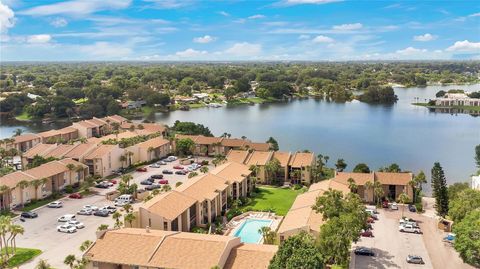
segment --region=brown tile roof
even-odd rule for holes
[[[98,127],[105,125],[109,124],[108,123],[101,119],[94,117],[92,119],[86,120],[89,122],[97,126]]]
[[[102,238],[98,239],[90,249],[84,254],[92,261],[119,264],[132,265],[147,266],[150,260],[155,253],[156,249],[166,236],[177,233],[175,232],[156,230],[151,230],[147,232],[143,229],[123,228],[125,229],[107,231]]]
[[[230,183],[235,182],[241,182],[248,176],[253,172],[251,171],[250,171],[248,166],[239,163],[233,162],[227,162],[213,169],[210,173],[218,176],[225,179]]]
[[[229,161],[235,162],[243,164],[247,159],[248,155],[250,154],[249,151],[245,150],[230,150],[225,158]]]
[[[29,159],[34,157],[34,156],[38,155],[43,157],[44,156],[48,153],[56,148],[58,146],[55,144],[47,144],[39,143],[27,151],[23,154],[24,157]]]
[[[205,145],[209,145],[216,144],[216,143],[220,144],[223,138],[221,137],[210,137],[199,135],[195,141],[196,144]]]
[[[316,202],[317,197],[323,194],[325,190],[312,190],[314,191],[309,191],[304,193],[297,196],[293,204],[292,205],[290,210],[292,210],[304,207],[309,207],[313,206]]]
[[[113,116],[108,116],[101,119],[106,122],[108,121],[106,120],[109,120],[111,124],[113,122],[121,123],[127,121],[127,119],[121,116],[117,115],[111,115]]]
[[[139,147],[142,148],[147,149],[151,147],[155,149],[156,148],[166,145],[170,143],[170,141],[160,137],[157,137],[138,144]]]
[[[88,140],[96,143],[100,143],[100,142],[109,140],[110,139],[115,139],[119,140],[129,138],[136,137],[140,135],[135,132],[134,132],[127,130],[128,131],[120,132],[117,134],[112,134],[98,138],[94,137],[89,138]]]
[[[350,192],[350,190],[347,184],[343,184],[332,179],[330,180],[324,180],[310,185],[309,190],[309,192],[319,190],[325,191],[329,189],[338,190],[342,192],[345,195]]]
[[[377,180],[381,183],[385,185],[407,185],[411,181],[413,176],[412,173],[399,173],[379,172],[374,172],[375,178]]]
[[[88,166],[84,164],[69,158],[65,159],[64,159],[57,161],[59,162],[65,165],[65,166],[69,164],[74,164],[75,166],[79,166],[79,165],[85,168],[88,167]]]
[[[26,173],[33,177],[37,179],[46,178],[62,173],[63,173],[68,170],[64,164],[60,162],[56,161],[52,161],[44,164],[40,166],[27,170],[24,172]]]
[[[161,132],[162,133],[166,131],[166,126],[154,123],[141,123],[143,127],[143,129],[138,129],[138,125],[140,124],[128,123],[129,122],[121,124],[120,128],[123,129],[130,129],[132,125],[135,126],[135,130],[137,130],[141,132],[144,132],[149,134],[157,132]]]
[[[35,178],[30,175],[26,173],[21,171],[17,171],[6,175],[2,177],[0,177],[0,186],[3,185],[7,186],[10,188],[15,188],[18,183],[23,180],[30,181],[34,180]]]
[[[95,144],[83,143],[77,145],[69,152],[65,155],[65,157],[70,158],[80,159],[81,157],[86,155],[88,154],[96,148],[97,148],[97,145]]]
[[[241,245],[232,249],[225,265],[223,269],[267,269],[270,263],[270,261],[278,250],[278,246],[272,245],[245,244],[244,244]]]
[[[175,138],[180,140],[181,139],[190,139],[195,142],[197,141],[195,140],[197,140],[199,136],[189,135],[176,134],[175,137]]]
[[[73,127],[69,126],[70,127],[66,127],[58,130],[61,134],[73,133],[78,132],[78,129],[77,129]]]
[[[252,149],[258,151],[269,151],[270,149],[270,144],[266,143],[261,143],[247,142],[245,146],[246,147],[248,147],[248,149]]]
[[[289,165],[296,168],[311,166],[315,158],[313,153],[308,153],[298,152],[294,154],[290,160],[290,164]]]
[[[374,179],[374,177],[373,173],[362,173],[342,172],[338,172],[334,178],[333,180],[339,182],[348,186],[348,180],[349,178],[353,178],[356,184],[356,185],[361,186],[365,185],[365,183],[369,181],[373,183]]]
[[[248,166],[254,165],[258,165],[263,166],[261,165],[266,165],[266,163],[272,159],[273,152],[267,151],[254,151],[249,157],[245,163]]]
[[[176,191],[180,192],[193,198],[200,202],[206,199],[212,200],[218,195],[219,195],[218,191],[223,191],[229,186],[225,184],[225,179],[209,173],[201,175],[192,178],[185,182],[181,185],[176,188]]]
[[[62,158],[69,152],[77,146],[74,145],[64,144],[60,144],[54,149],[45,154],[44,157],[53,157],[58,159]]]
[[[101,158],[113,150],[120,147],[117,145],[99,145],[99,146],[86,156],[85,155],[85,159],[92,159]]]
[[[60,136],[61,134],[61,132],[57,130],[51,130],[47,131],[39,133],[37,134],[43,138],[47,138],[55,136]]]
[[[321,226],[324,222],[322,219],[322,215],[314,211],[311,206],[306,206],[300,208],[289,210],[283,220],[278,229],[278,234],[284,233],[288,231],[298,231],[303,230],[307,231],[307,232],[311,230],[315,231],[319,231]]]
[[[236,148],[240,148],[245,146],[247,142],[250,142],[247,140],[241,139],[237,139],[225,138],[221,141],[221,145],[223,146]]]
[[[97,125],[89,121],[81,121],[73,123],[76,125],[79,125],[86,128],[93,128],[98,127]]]
[[[223,256],[229,254],[224,252],[226,252],[229,245],[235,244],[236,245],[240,244],[239,238],[220,235],[189,233],[178,233],[166,237],[160,245],[149,263],[150,267],[169,268],[200,269],[209,269],[217,265],[221,265]]]
[[[285,152],[277,151],[273,153],[273,158],[277,159],[280,163],[281,167],[284,167],[288,166],[289,161],[291,157],[291,156],[290,152]]]
[[[29,141],[37,139],[38,139],[42,138],[36,134],[28,133],[24,134],[21,134],[23,135],[13,137],[15,141],[14,143],[20,143]]]
[[[143,205],[141,207],[150,212],[163,217],[169,220],[173,220],[175,219],[198,201],[190,197],[179,192],[174,190],[174,191],[167,192],[156,196],[147,202]]]

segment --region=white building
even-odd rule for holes
[[[453,106],[480,106],[480,99],[468,97],[467,93],[446,93],[443,97],[435,99],[435,105],[438,106],[446,107]]]
[[[475,190],[480,190],[480,175],[478,176],[472,176],[471,181],[471,188]]]

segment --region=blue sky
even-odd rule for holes
[[[480,59],[480,1],[361,1],[311,0],[244,1],[146,0],[72,0],[68,1],[28,0],[0,0],[1,57],[4,61],[125,60],[174,61],[210,60],[214,61],[231,60],[389,60],[451,59]]]

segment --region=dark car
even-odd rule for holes
[[[163,175],[161,174],[155,174],[151,176],[151,178],[156,179],[163,179]]]
[[[161,188],[161,185],[159,184],[155,184],[157,183],[150,185],[145,187],[145,190],[151,190],[149,191],[156,189]]]
[[[187,173],[187,172],[183,170],[179,170],[175,172],[175,174],[180,175],[186,175]]]
[[[147,179],[142,181],[139,183],[142,185],[152,185],[152,181],[151,181]]]
[[[73,193],[69,195],[69,198],[74,199],[81,199],[82,197],[82,195],[78,193]]]
[[[408,208],[410,212],[416,212],[417,210],[416,211],[416,206],[411,204],[407,206],[409,207]]]
[[[354,251],[355,255],[370,256],[375,256],[375,255],[372,249],[365,247],[357,247]]]
[[[22,212],[21,215],[22,218],[37,218],[38,216],[38,214],[34,212],[29,211],[27,212]]]
[[[94,216],[107,217],[109,216],[109,211],[105,210],[98,210],[93,213]]]
[[[363,231],[359,234],[363,237],[374,237],[373,234],[373,232],[369,230],[364,230],[366,231]]]
[[[139,172],[147,172],[147,168],[143,167],[144,168],[137,168],[136,171]]]
[[[106,183],[102,182],[94,186],[97,188],[100,188],[105,189],[109,188],[109,185]]]
[[[425,264],[425,262],[424,262],[422,257],[415,255],[408,255],[406,259],[407,263],[418,264]]]
[[[162,173],[165,174],[173,174],[173,171],[169,170],[163,170]]]
[[[153,183],[155,182],[155,179],[151,177],[146,179],[147,180]]]

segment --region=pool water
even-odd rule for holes
[[[258,232],[261,227],[269,226],[272,224],[273,220],[250,219],[247,219],[236,231],[233,236],[240,237],[241,242],[248,243],[259,243],[262,238],[262,234]]]

